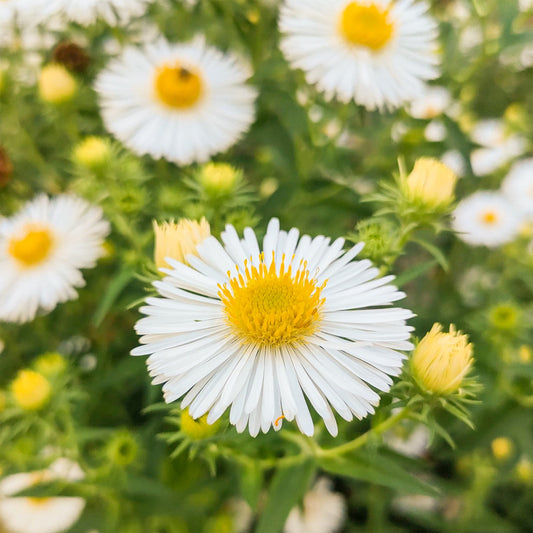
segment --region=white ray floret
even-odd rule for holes
[[[162,39],[143,48],[127,47],[119,57],[111,62],[98,78],[95,87],[100,96],[101,112],[107,128],[127,146],[140,155],[148,154],[155,158],[164,158],[179,164],[206,161],[214,154],[228,149],[247,131],[254,119],[256,91],[245,83],[251,74],[249,67],[234,55],[222,53],[214,48],[207,46],[202,38],[198,38],[188,44],[172,44]]]
[[[518,161],[512,166],[510,172],[505,178],[502,184],[502,191],[505,195],[519,210],[527,220],[533,219],[533,158]]]
[[[154,284],[161,297],[148,298],[141,312],[147,316],[136,323],[141,345],[132,351],[132,355],[149,355],[147,365],[154,384],[163,384],[164,397],[168,403],[183,397],[182,404],[194,419],[208,413],[208,423],[212,423],[229,409],[229,420],[240,431],[248,430],[252,436],[281,426],[280,419],[295,420],[302,433],[313,435],[314,425],[309,405],[321,416],[331,434],[338,434],[334,410],[344,419],[361,418],[373,412],[380,399],[379,391],[388,391],[392,383],[391,377],[400,373],[404,356],[401,351],[413,348],[409,340],[411,328],[405,322],[413,314],[408,310],[390,307],[391,303],[406,296],[391,284],[392,276],[378,278],[378,272],[368,260],[354,261],[362,245],[343,252],[344,239],[331,242],[325,237],[299,236],[298,230],[280,231],[278,219],[271,219],[260,252],[254,230],[246,228],[242,239],[229,224],[221,236],[222,244],[211,236],[196,246],[197,256],[188,255],[186,264],[167,258],[170,268],[161,269],[167,276]]]
[[[304,70],[308,83],[317,85],[329,100],[334,97],[343,102],[353,101],[370,109],[379,108],[394,108],[421,95],[425,88],[424,80],[434,79],[438,75],[436,50],[437,24],[427,13],[429,6],[425,1],[405,0],[327,0],[285,0],[280,13],[279,28],[283,35],[281,46],[284,54],[293,67]]]
[[[75,289],[85,285],[80,269],[93,267],[104,252],[102,244],[109,231],[109,223],[103,219],[102,210],[75,196],[63,195],[51,199],[44,195],[40,195],[23,207],[21,211],[10,218],[0,219],[0,309],[0,320],[12,322],[26,322],[32,320],[39,311],[50,312],[57,304],[78,297]]]

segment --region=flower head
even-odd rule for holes
[[[499,437],[492,440],[491,445],[491,450],[493,455],[497,460],[502,461],[508,460],[513,452],[514,447],[512,442],[509,438],[505,437]]]
[[[88,168],[93,169],[101,168],[103,166],[108,162],[111,155],[111,147],[109,142],[104,138],[95,136],[91,136],[86,138],[82,141],[74,148],[73,157],[76,162]]]
[[[512,167],[502,184],[502,191],[512,204],[516,206],[523,215],[529,220],[533,220],[533,158],[517,161]]]
[[[51,385],[47,378],[41,374],[32,370],[25,369],[20,371],[12,382],[11,387],[13,398],[17,405],[26,410],[38,410],[44,407],[49,401],[51,394]]]
[[[439,395],[444,395],[452,393],[460,387],[473,362],[472,353],[472,345],[468,343],[468,337],[456,331],[452,324],[448,333],[442,331],[442,326],[436,323],[420,342],[413,353],[411,360],[411,369],[418,384],[427,393]]]
[[[39,78],[38,84],[39,88],[39,93],[42,100],[54,104],[58,104],[69,101],[73,98],[77,90],[77,82],[64,66],[57,64],[49,64],[42,68]]]
[[[403,183],[405,194],[412,202],[419,202],[428,207],[436,208],[436,207],[449,205],[452,201],[454,197],[454,190],[457,178],[454,172],[449,168],[435,159],[423,157],[417,160],[412,171]]]
[[[64,195],[50,199],[44,195],[40,195],[25,206],[14,216],[0,220],[0,269],[2,273],[0,280],[0,320],[15,322],[25,322],[33,319],[39,310],[51,311],[57,304],[78,297],[75,288],[85,285],[80,269],[94,266],[97,260],[103,253],[102,244],[109,231],[109,224],[103,219],[101,210],[74,196]]]
[[[182,409],[189,408],[190,417],[196,419],[208,413],[207,424],[213,423],[230,407],[230,421],[241,433],[247,426],[252,435],[281,427],[283,418],[295,421],[304,434],[313,435],[314,427],[305,396],[318,412],[333,435],[338,431],[332,407],[346,420],[365,417],[379,401],[377,390],[389,390],[392,376],[400,372],[403,356],[398,350],[410,349],[410,328],[404,323],[413,313],[403,309],[383,307],[405,296],[390,284],[392,276],[377,278],[379,272],[369,260],[351,261],[364,246],[360,244],[343,252],[344,239],[332,242],[326,237],[299,236],[299,230],[280,231],[278,219],[271,219],[261,251],[253,229],[246,228],[242,240],[230,224],[221,235],[223,245],[212,235],[196,246],[196,254],[187,255],[188,265],[168,257],[169,268],[161,269],[168,276],[154,283],[161,297],[148,299],[141,311],[148,316],[135,325],[143,345],[133,350],[132,355],[150,355],[147,364],[154,383],[164,383],[165,401],[171,402],[183,396]]]
[[[56,352],[49,352],[39,356],[35,361],[33,365],[34,369],[45,376],[54,376],[60,374],[65,370],[67,366],[67,362],[65,358],[60,353]]]
[[[518,233],[521,219],[507,198],[498,192],[488,191],[478,191],[460,202],[453,214],[452,227],[462,240],[471,245],[484,245],[488,247],[497,247],[513,240]]]
[[[200,183],[203,187],[208,195],[214,197],[223,196],[233,191],[241,176],[239,171],[229,164],[223,163],[209,163],[204,165],[200,171],[198,177]]]
[[[224,54],[206,45],[201,38],[187,44],[171,44],[163,40],[147,45],[142,49],[129,47],[101,73],[96,83],[96,89],[100,96],[103,119],[108,130],[138,154],[149,154],[156,158],[162,157],[179,164],[207,161],[212,154],[229,149],[249,127],[254,118],[254,103],[256,91],[245,84],[251,72],[237,58],[229,54]]]
[[[279,26],[283,36],[281,48],[292,66],[304,70],[308,82],[316,85],[329,98],[335,96],[344,103],[352,100],[370,109],[388,107],[398,107],[404,102],[422,94],[425,88],[424,81],[436,76],[436,23],[426,13],[428,6],[425,2],[378,0],[334,0],[330,2],[313,2],[311,6],[307,0],[285,0],[281,9]]]
[[[172,222],[166,222],[160,225],[154,221],[155,247],[154,255],[155,263],[158,269],[170,267],[165,258],[171,258],[186,264],[188,254],[197,255],[195,247],[211,235],[210,230],[210,226],[206,219],[202,218],[199,222],[187,219],[180,219],[178,223]]]
[[[196,420],[192,418],[187,409],[184,409],[181,413],[180,421],[181,423],[181,431],[191,439],[194,440],[201,440],[212,436],[217,433],[220,426],[218,421],[212,424],[207,424],[207,415],[204,415]]]

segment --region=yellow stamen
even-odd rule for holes
[[[270,347],[297,343],[315,331],[320,317],[320,310],[326,299],[319,297],[327,281],[319,286],[315,279],[310,278],[307,263],[302,261],[294,273],[291,266],[286,267],[284,256],[278,270],[276,268],[274,251],[269,267],[265,262],[263,253],[261,255],[259,265],[255,266],[245,262],[245,270],[223,285],[219,285],[220,290],[219,295],[223,303],[227,320],[243,341]]]
[[[26,267],[31,267],[45,260],[48,256],[53,244],[53,239],[51,233],[48,229],[36,226],[28,226],[25,231],[22,237],[12,237],[9,243],[8,249],[8,253]]]
[[[481,215],[481,219],[484,224],[492,225],[493,224],[497,223],[498,219],[498,215],[495,213],[491,211],[484,213]]]
[[[203,83],[199,74],[178,64],[173,66],[165,65],[157,69],[156,75],[154,83],[156,95],[161,102],[173,108],[182,109],[191,108],[197,103],[201,96],[203,88]]]
[[[347,42],[351,44],[367,47],[374,51],[378,51],[387,44],[391,37],[394,29],[393,23],[389,21],[388,13],[388,9],[383,10],[375,4],[365,5],[358,2],[351,2],[345,8],[342,13],[340,20],[340,29],[341,33]]]

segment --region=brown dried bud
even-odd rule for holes
[[[13,165],[6,152],[1,146],[0,148],[0,187],[5,187],[10,180],[13,170]]]
[[[53,62],[61,64],[70,70],[76,72],[84,72],[90,63],[90,57],[81,47],[73,42],[65,41],[57,45],[53,52]]]

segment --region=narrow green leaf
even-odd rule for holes
[[[255,533],[280,533],[290,511],[301,499],[307,490],[309,483],[315,472],[315,464],[309,461],[304,463],[280,469],[276,472],[272,481],[264,510],[259,519]]]
[[[438,492],[435,488],[415,477],[401,467],[394,461],[381,455],[377,455],[370,457],[361,454],[355,457],[327,457],[319,460],[319,466],[328,472],[336,475],[345,476],[364,481],[388,487],[400,491],[410,493],[423,494],[433,496]]]
[[[128,268],[124,270],[120,270],[113,278],[110,282],[104,295],[93,317],[92,323],[96,328],[100,325],[114,303],[118,297],[134,276],[134,272]]]
[[[417,243],[425,249],[436,259],[439,264],[443,269],[443,270],[448,271],[449,267],[448,262],[442,251],[438,247],[431,243],[425,240],[421,239],[413,239],[413,241]]]
[[[240,482],[241,494],[253,510],[256,510],[259,498],[263,485],[263,471],[254,461],[250,461],[248,464],[242,465],[239,472],[240,478]]]
[[[433,259],[407,270],[397,277],[394,283],[398,288],[409,282],[415,279],[424,273],[428,270],[434,267],[438,263],[436,259]]]

